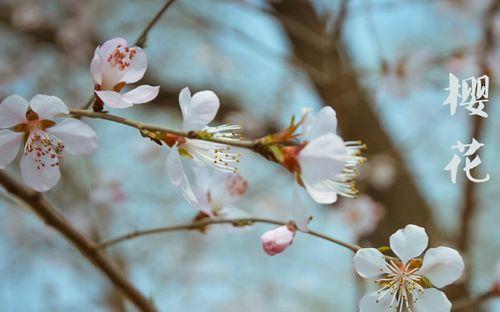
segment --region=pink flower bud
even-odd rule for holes
[[[268,255],[272,256],[285,250],[293,241],[295,234],[295,228],[291,225],[284,225],[275,229],[265,232],[261,237],[263,244],[263,249]]]

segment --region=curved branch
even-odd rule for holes
[[[211,137],[197,137],[196,133],[186,132],[180,131],[158,126],[145,124],[140,122],[118,116],[105,113],[88,111],[79,109],[70,109],[70,115],[77,117],[85,117],[97,119],[102,119],[126,125],[137,129],[141,131],[146,130],[163,132],[189,138],[193,138],[232,146],[254,150],[259,146],[261,140],[233,140]]]
[[[87,260],[93,264],[97,269],[104,273],[113,285],[129,300],[141,311],[148,312],[154,312],[158,311],[151,301],[150,301],[133,285],[123,275],[101,251],[97,248],[95,243],[91,241],[78,231],[45,199],[41,193],[35,192],[21,184],[10,176],[4,171],[0,169],[0,184],[11,194],[30,207],[37,215],[41,219],[48,225],[52,227],[77,248]]]
[[[195,223],[155,228],[128,233],[106,241],[100,243],[96,245],[96,248],[101,249],[105,249],[122,242],[144,236],[179,231],[188,231],[201,229],[209,225],[222,224],[231,224],[235,226],[247,226],[256,223],[261,223],[277,225],[286,225],[290,222],[284,222],[275,220],[260,218],[239,218],[237,219],[212,219]],[[303,233],[323,239],[344,247],[356,253],[361,247],[351,244],[342,241],[324,234],[313,231],[303,232]]]

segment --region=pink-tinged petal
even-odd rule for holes
[[[189,105],[191,100],[191,93],[188,87],[184,87],[179,94],[179,102],[182,114],[184,119],[186,119],[188,108]]]
[[[173,184],[181,188],[181,192],[183,196],[190,205],[197,209],[200,209],[200,206],[186,175],[179,152],[177,146],[174,146],[168,154],[166,164],[167,174],[172,184]]]
[[[374,248],[363,248],[358,250],[353,260],[355,269],[357,273],[361,276],[365,278],[372,278],[381,275],[385,273],[389,273],[386,262],[385,257],[380,251]]]
[[[159,92],[159,86],[156,86],[142,85],[124,94],[123,97],[126,102],[129,102],[135,104],[139,104],[146,103],[156,98]]]
[[[99,48],[96,48],[93,59],[92,60],[90,66],[90,71],[94,84],[102,84],[102,79],[103,61],[99,52]]]
[[[336,134],[337,129],[337,121],[336,114],[332,107],[326,106],[320,110],[317,114],[315,118],[310,120],[314,122],[310,126],[309,130],[307,134],[311,141],[325,134],[330,133]]]
[[[0,130],[0,169],[4,168],[14,160],[19,150],[22,140],[24,133],[19,133],[8,130]]]
[[[305,232],[309,231],[309,223],[312,218],[312,215],[310,207],[304,203],[300,193],[302,191],[299,185],[295,184],[294,189],[293,187],[292,204],[291,202],[293,219],[297,227],[300,231]]]
[[[132,83],[136,82],[141,79],[144,75],[146,71],[147,67],[147,59],[146,54],[140,47],[134,47],[131,49],[135,49],[136,53],[130,62],[130,64],[126,69],[124,74],[121,80],[126,83]]]
[[[35,163],[34,157],[35,153],[31,152],[33,153],[26,154],[21,157],[20,167],[21,171],[21,175],[24,183],[30,187],[34,190],[40,192],[44,192],[49,190],[56,185],[60,178],[60,173],[59,166],[54,166],[50,165],[54,161],[48,156],[43,156],[42,161],[47,164],[45,166],[41,166]]]
[[[381,312],[398,311],[393,308],[390,308],[392,297],[389,293],[380,298],[380,294],[376,292],[370,292],[363,296],[364,297],[360,300],[359,307],[359,312]]]
[[[298,160],[300,165],[302,178],[310,184],[314,184],[323,180],[335,177],[335,176],[343,171],[346,161],[347,155],[347,151],[344,141],[337,135],[332,133],[328,133],[308,143],[298,155]]]
[[[262,244],[264,250],[268,255],[272,256],[276,254],[284,251],[288,246],[292,244],[295,234],[295,230],[291,230],[286,224],[275,229],[266,232],[261,236]]]
[[[99,51],[104,58],[105,61],[118,46],[123,47],[127,47],[128,45],[127,41],[125,39],[118,37],[107,40],[108,41],[104,42],[100,47],[98,47]]]
[[[127,108],[133,106],[133,104],[125,100],[122,95],[117,92],[113,91],[95,91],[96,95],[107,105],[112,108],[121,108],[119,109]]]
[[[418,257],[426,248],[428,244],[428,237],[426,233],[424,228],[416,225],[410,224],[405,227],[404,229],[400,229],[390,236],[390,245],[391,249],[403,262],[405,264],[411,259]]]
[[[438,290],[434,288],[427,288],[429,289],[424,289],[422,294],[418,298],[414,306],[415,312],[450,312],[452,307],[451,303],[443,292]]]
[[[453,283],[461,277],[464,269],[464,264],[463,259],[457,251],[451,248],[445,247],[429,248],[425,254],[423,260],[423,264],[418,273],[428,278],[434,286],[440,288]]]
[[[208,91],[201,91],[196,93],[192,96],[191,100],[187,106],[186,113],[184,116],[183,129],[186,131],[195,130],[193,131],[200,130],[206,126],[214,119],[216,115],[220,105],[219,100],[217,96],[214,92],[206,90]]]
[[[320,204],[331,204],[336,202],[338,197],[337,192],[333,187],[324,181],[317,182],[313,184],[309,183],[304,177],[303,179],[303,183],[305,187],[312,199],[316,202]]]
[[[41,94],[38,94],[31,99],[30,104],[31,109],[36,113],[41,120],[47,119],[51,119],[61,114],[68,114],[69,110],[62,100],[54,96],[45,95]]]
[[[26,113],[30,104],[22,97],[18,95],[11,95],[6,98],[0,103],[0,128],[9,128],[26,122]]]
[[[80,120],[69,118],[45,130],[49,133],[52,134],[63,142],[65,150],[74,155],[89,154],[97,149],[98,145],[98,137],[94,130]]]

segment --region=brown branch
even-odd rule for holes
[[[134,45],[139,47],[144,48],[147,38],[149,32],[152,28],[159,20],[165,12],[175,1],[176,0],[167,0],[160,10],[157,13],[147,25],[145,28],[139,36]]]
[[[122,273],[110,262],[102,252],[97,249],[95,243],[91,241],[78,231],[44,198],[42,194],[31,190],[20,183],[11,177],[4,171],[0,169],[0,184],[11,194],[30,207],[37,215],[42,220],[58,232],[78,249],[84,257],[106,276],[115,287],[141,311],[154,312],[158,311],[151,301],[150,301],[124,277]]]
[[[477,208],[477,184],[467,179],[466,181],[464,195],[464,206],[462,212],[460,223],[460,228],[461,230],[458,239],[458,246],[463,253],[469,252],[471,236],[471,230]],[[495,44],[494,27],[494,23],[496,12],[500,10],[500,0],[494,0],[487,9],[485,17],[483,21],[484,28],[483,43],[479,60],[482,73],[480,74],[491,74],[488,63],[488,56],[494,48]],[[485,126],[486,118],[476,116],[472,120],[471,141],[473,137],[480,142]],[[489,106],[485,105],[485,112]],[[492,93],[490,91],[490,99]]]
[[[145,230],[131,232],[100,243],[95,246],[99,249],[105,249],[122,242],[140,237],[149,235],[179,231],[186,231],[202,229],[210,225],[221,224],[231,224],[235,226],[248,226],[257,223],[261,223],[277,225],[287,225],[289,222],[278,221],[269,219],[259,218],[240,218],[238,219],[211,219],[204,221],[193,223],[173,226],[156,228]],[[356,253],[361,247],[341,241],[335,238],[313,231],[303,232],[303,233],[323,239],[346,248]]]

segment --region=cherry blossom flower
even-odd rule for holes
[[[338,194],[347,197],[354,197],[357,193],[354,180],[358,173],[356,167],[366,159],[358,155],[363,147],[360,142],[345,141],[336,134],[337,122],[335,111],[330,107],[323,107],[315,117],[308,115],[303,123],[304,135],[307,139],[302,144],[283,148],[284,164],[289,170],[298,174],[299,181],[307,190],[316,203],[329,204],[336,202]]]
[[[66,118],[59,122],[53,120],[60,115],[65,115],[69,113],[68,109],[64,103],[57,97],[39,94],[32,98],[30,102],[17,95],[12,95],[3,100],[0,104],[0,128],[5,130],[0,130],[0,168],[3,168],[14,160],[22,143],[24,143],[23,152],[20,163],[21,174],[23,182],[38,192],[44,192],[55,186],[60,178],[59,165],[65,151],[75,155],[88,154],[94,151],[97,147],[97,134],[88,126],[79,120],[71,118]]]
[[[366,294],[361,300],[359,306],[361,312],[404,311],[426,312],[431,311],[451,311],[451,304],[444,293],[437,289],[453,283],[462,275],[464,268],[463,259],[456,250],[446,247],[428,248],[422,260],[420,256],[428,246],[428,237],[424,228],[410,224],[394,233],[390,238],[390,248],[399,258],[387,258],[378,250],[374,248],[364,248],[359,250],[354,257],[354,266],[359,275],[365,278],[379,278],[374,282],[381,288],[377,291]]]
[[[261,237],[263,249],[268,255],[272,256],[279,253],[283,252],[287,247],[291,245],[295,236],[296,230],[294,224],[290,224],[281,226],[269,231],[265,232]]]
[[[238,173],[236,165],[239,161],[240,154],[231,152],[230,147],[224,144],[198,139],[192,139],[168,134],[164,141],[172,148],[167,159],[167,173],[172,183],[180,187],[183,195],[190,204],[195,207],[199,206],[199,202],[194,193],[187,177],[186,172],[191,173],[201,167],[210,167],[222,172],[231,173]],[[241,126],[224,124],[216,127],[207,126],[215,117],[220,105],[218,97],[211,91],[201,91],[192,96],[188,87],[182,89],[179,95],[179,101],[183,117],[183,130],[188,132],[191,131],[196,131],[202,136],[209,138],[223,138],[229,140],[239,140],[239,136],[235,131],[240,130]],[[189,166],[185,171],[181,156],[186,159],[189,159]]]
[[[140,104],[148,102],[154,99],[158,94],[159,90],[159,86],[141,85],[123,94],[119,93],[126,84],[134,83],[141,79],[144,75],[147,67],[147,60],[145,52],[139,47],[128,47],[127,41],[122,38],[114,38],[105,42],[103,45],[96,48],[90,67],[90,71],[95,85],[94,91],[100,101],[112,108],[126,108],[136,104]]]
[[[349,227],[356,237],[360,238],[370,234],[375,230],[384,213],[384,208],[380,203],[376,202],[370,197],[367,195],[362,195],[354,199],[342,201],[338,211],[339,215]]]

